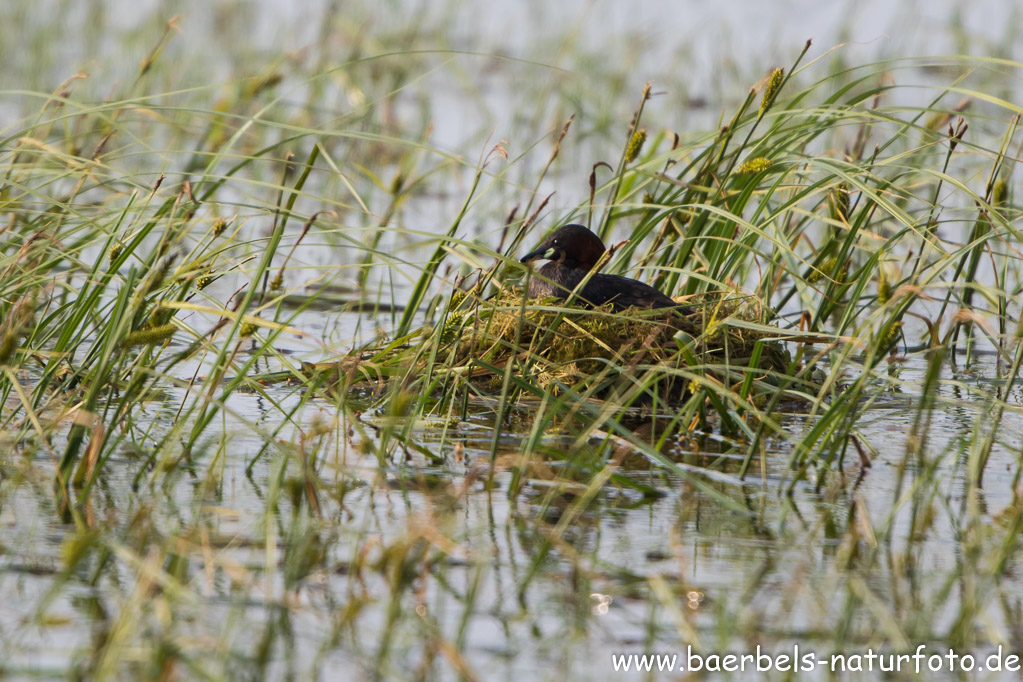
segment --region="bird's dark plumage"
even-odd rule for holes
[[[604,245],[598,236],[582,225],[573,224],[562,227],[553,233],[534,250],[522,258],[520,262],[527,263],[544,258],[550,261],[538,269],[537,276],[529,280],[529,298],[557,297],[564,300],[596,265],[605,251]],[[596,307],[609,303],[616,312],[629,307],[654,308],[681,307],[661,291],[639,281],[617,275],[594,273],[578,293],[575,300],[582,304]]]

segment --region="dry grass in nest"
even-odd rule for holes
[[[728,324],[731,319],[760,323],[764,318],[764,308],[753,297],[737,298],[716,292],[685,300],[685,309],[630,309],[616,313],[608,306],[592,310],[559,308],[560,301],[530,301],[524,307],[520,291],[510,290],[497,297],[470,303],[470,310],[449,315],[443,340],[454,345],[454,365],[481,364],[504,368],[511,355],[531,365],[531,374],[546,391],[553,383],[570,384],[598,375],[606,380],[618,375],[638,374],[658,367],[667,373],[695,365],[707,366],[725,362],[733,366],[748,364],[756,343],[766,337],[745,328]],[[773,349],[762,354],[761,367],[777,370],[785,355],[777,343]]]
[[[305,371],[328,377],[328,385],[353,387],[370,384],[383,391],[388,378],[400,377],[407,387],[422,376],[460,376],[486,393],[498,392],[510,365],[516,376],[541,390],[557,394],[567,387],[601,396],[627,396],[639,389],[666,401],[685,397],[693,378],[710,375],[716,382],[732,384],[742,380],[744,370],[752,364],[758,342],[763,345],[755,366],[762,378],[788,369],[789,354],[769,336],[731,322],[762,324],[767,315],[757,298],[711,293],[688,298],[680,309],[634,309],[613,313],[609,306],[597,309],[565,308],[560,301],[523,301],[520,289],[509,289],[486,301],[470,294],[457,294],[442,327],[420,329],[387,345],[361,349],[338,361],[310,365]]]

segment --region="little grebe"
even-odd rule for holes
[[[527,263],[541,259],[550,260],[536,271],[539,276],[530,279],[528,294],[530,298],[554,297],[565,300],[596,265],[605,251],[605,246],[597,235],[582,225],[572,224],[556,230],[534,250],[523,257],[520,262]],[[576,300],[582,304],[597,307],[610,303],[615,312],[631,307],[652,308],[683,307],[662,292],[640,281],[612,274],[603,274],[598,272],[591,275],[586,283],[576,295]]]

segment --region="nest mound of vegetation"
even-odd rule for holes
[[[790,359],[779,343],[770,341],[768,336],[733,322],[762,323],[766,313],[757,299],[710,293],[687,299],[679,309],[629,309],[614,313],[609,306],[590,310],[562,307],[562,301],[524,301],[520,290],[510,289],[491,299],[451,306],[465,309],[450,313],[441,336],[453,366],[475,365],[473,382],[499,383],[510,360],[529,370],[519,375],[532,377],[544,391],[600,380],[606,389],[622,383],[633,384],[640,378],[657,384],[662,397],[680,398],[694,373],[709,373],[725,381],[730,374],[743,375],[748,367],[774,372],[786,371]]]
[[[693,384],[708,380],[720,385],[736,386],[745,382],[753,393],[768,389],[790,367],[790,356],[770,334],[750,329],[767,319],[763,306],[755,298],[709,293],[687,298],[677,309],[629,309],[615,313],[609,306],[593,309],[565,307],[562,301],[526,301],[520,289],[510,288],[487,300],[470,293],[456,293],[440,327],[426,327],[386,344],[358,349],[338,361],[305,366],[307,373],[325,376],[335,389],[348,390],[372,384],[383,390],[387,378],[399,378],[406,389],[426,378],[426,390],[448,392],[449,387],[467,382],[483,394],[498,393],[513,375],[515,391],[558,394],[571,389],[582,395],[633,401],[644,396],[666,401],[679,401],[692,392]]]

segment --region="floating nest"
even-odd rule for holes
[[[700,382],[711,381],[723,386],[747,384],[766,388],[791,366],[788,352],[769,334],[753,329],[766,319],[765,310],[755,298],[712,293],[686,298],[679,309],[629,309],[615,313],[608,307],[593,309],[565,308],[561,301],[525,301],[520,289],[511,288],[488,300],[459,292],[450,304],[443,325],[421,329],[400,340],[356,351],[337,362],[308,366],[306,370],[333,374],[332,384],[343,383],[347,389],[368,381],[382,387],[388,377],[402,376],[406,388],[418,377],[429,375],[429,390],[446,392],[454,382],[467,382],[484,394],[499,393],[509,385],[512,390],[557,395],[570,390],[586,396],[633,401],[646,398],[677,402],[693,391]]]
[[[709,371],[720,380],[731,374],[744,375],[751,365],[760,370],[785,371],[790,360],[781,345],[750,329],[749,324],[761,324],[765,311],[756,299],[732,297],[714,293],[678,301],[685,306],[677,309],[629,309],[615,313],[607,306],[591,310],[564,309],[557,300],[524,303],[520,291],[513,290],[493,299],[478,302],[469,313],[450,315],[446,332],[451,335],[453,324],[462,329],[454,345],[453,358],[457,364],[474,363],[504,370],[510,360],[527,364],[539,388],[556,391],[570,386],[602,384],[602,392],[617,388],[621,392],[637,385],[637,381],[655,383],[661,397],[680,398],[696,375]],[[473,379],[487,378],[476,372]]]

